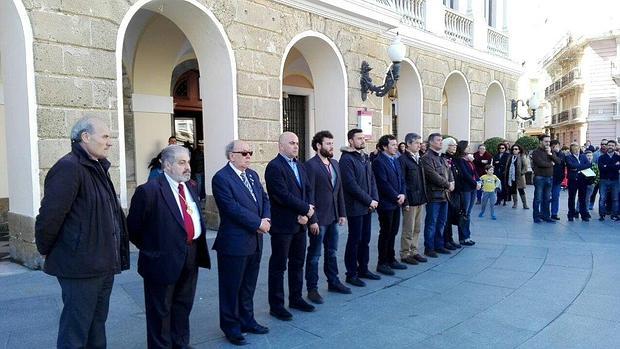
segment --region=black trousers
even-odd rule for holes
[[[260,267],[261,251],[257,251],[255,254],[247,256],[233,256],[220,253],[217,254],[218,266],[219,299],[220,321],[220,327],[225,334],[230,335],[240,335],[243,328],[251,328],[257,325],[254,315],[253,308],[253,299]]]
[[[371,226],[372,214],[370,213],[360,216],[351,216],[347,217],[348,225],[348,234],[344,258],[347,271],[346,274],[349,277],[357,277],[359,274],[368,272],[369,252],[369,244],[371,236]]]
[[[271,234],[271,240],[272,254],[269,261],[268,282],[268,296],[271,309],[279,309],[284,307],[284,273],[287,269],[287,263],[288,261],[288,268],[289,303],[294,302],[302,298],[303,276],[303,271],[307,241],[305,230],[307,229],[303,225],[298,231],[293,234]]]
[[[572,218],[570,217],[577,218],[580,214],[582,218],[590,218],[590,214],[586,205],[586,197],[587,183],[582,179],[568,180],[568,217]],[[577,199],[577,207],[576,204],[576,197]]]
[[[148,348],[184,348],[189,345],[190,335],[189,317],[193,304],[196,288],[198,269],[196,262],[197,248],[196,244],[192,244],[188,250],[185,263],[179,278],[175,284],[161,284],[144,278],[144,288],[147,331],[147,340]]]
[[[395,256],[395,238],[398,234],[400,223],[400,207],[393,210],[377,210],[380,228],[379,230],[378,245],[378,264],[389,264],[396,261]]]
[[[60,317],[57,344],[57,348],[106,348],[106,340],[105,323],[107,319],[110,295],[113,287],[114,275],[110,274],[105,276],[90,278],[57,278],[59,282],[62,292],[63,309]]]

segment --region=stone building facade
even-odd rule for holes
[[[146,180],[146,161],[155,155],[178,125],[201,125],[193,140],[204,139],[208,223],[213,226],[218,220],[210,195],[210,176],[226,163],[223,153],[224,143],[236,138],[249,141],[255,151],[254,166],[261,174],[267,162],[277,154],[277,137],[288,124],[283,119],[293,95],[304,101],[304,141],[323,128],[334,132],[337,145],[345,145],[346,130],[359,126],[359,111],[371,112],[372,124],[371,143],[397,127],[399,138],[412,131],[425,135],[438,130],[478,144],[493,135],[516,139],[518,125],[508,117],[509,100],[515,97],[519,68],[509,59],[506,21],[503,31],[487,25],[501,22],[494,14],[485,13],[484,0],[471,0],[454,9],[444,7],[438,0],[393,1],[348,0],[336,5],[320,0],[291,1],[279,0],[103,0],[99,1],[9,0],[0,5],[2,76],[0,80],[0,125],[6,135],[6,143],[0,143],[0,159],[6,163],[7,173],[0,173],[0,197],[8,198],[8,220],[11,258],[33,268],[42,264],[34,246],[34,222],[48,169],[70,149],[69,129],[83,115],[96,115],[109,123],[115,137],[111,173],[124,208],[128,206],[133,188]],[[396,101],[371,95],[365,102],[361,99],[359,79],[362,60],[371,64],[373,82],[380,84],[391,63],[385,52],[398,31],[407,48]],[[190,60],[198,71],[200,111],[179,108],[187,88],[170,79],[184,74],[174,69]],[[454,23],[468,29],[460,33]],[[504,0],[504,22],[508,9]]]

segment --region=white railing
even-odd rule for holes
[[[426,0],[374,0],[377,2],[391,9],[401,16],[401,21],[405,24],[416,28],[425,29],[426,25],[425,23],[426,17]]]
[[[509,37],[500,32],[492,28],[488,28],[487,45],[488,51],[494,54],[506,57],[510,56],[509,55]]]
[[[445,35],[451,40],[465,44],[469,46],[473,46],[473,20],[450,9],[446,8],[445,11]]]

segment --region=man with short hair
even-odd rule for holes
[[[175,136],[170,136],[172,137],[169,137],[168,141],[168,145],[175,145],[177,144],[177,140]]]
[[[379,280],[380,276],[368,271],[369,253],[369,245],[371,234],[371,225],[372,213],[378,206],[378,195],[375,180],[368,155],[364,152],[365,146],[365,135],[361,129],[351,129],[347,134],[349,146],[341,148],[342,153],[339,164],[341,171],[348,225],[348,235],[344,259],[346,268],[346,282],[357,287],[363,287],[367,285],[361,278],[373,280]]]
[[[554,139],[550,141],[550,146],[553,154],[558,157],[561,161],[553,164],[553,170],[551,196],[551,218],[555,220],[560,220],[558,213],[559,211],[560,199],[562,188],[562,183],[565,177],[565,155],[561,150],[561,146],[559,140]]]
[[[428,138],[429,149],[425,155],[421,157],[421,161],[424,171],[427,201],[424,233],[425,247],[424,253],[427,257],[437,258],[439,253],[446,254],[451,254],[444,246],[444,240],[442,233],[447,220],[448,208],[448,198],[449,192],[453,191],[455,187],[453,175],[445,159],[440,156],[443,140],[441,134],[437,133],[431,133]]]
[[[606,147],[606,154],[601,155],[598,160],[598,167],[600,172],[599,189],[600,196],[599,199],[599,220],[604,221],[606,213],[607,214],[611,215],[611,219],[615,221],[620,220],[619,214],[620,215],[618,198],[620,189],[619,186],[620,156],[615,151],[616,145],[616,141],[612,140],[608,140]],[[611,207],[609,207],[608,198],[611,195]]]
[[[420,254],[418,248],[422,214],[425,205],[427,201],[426,197],[424,173],[420,160],[419,150],[422,142],[420,136],[415,133],[408,133],[405,137],[405,142],[407,147],[404,154],[398,159],[405,182],[406,188],[406,201],[403,210],[403,218],[401,240],[400,258],[403,263],[415,265],[421,262],[427,262],[427,259]]]
[[[310,184],[313,188],[314,197],[310,200],[317,206],[315,214],[317,221],[309,226],[309,244],[307,252],[305,277],[309,300],[317,304],[323,304],[323,299],[318,290],[318,267],[322,246],[325,252],[324,261],[324,270],[328,285],[328,291],[346,294],[350,294],[351,290],[340,282],[338,274],[337,249],[338,245],[339,227],[344,225],[346,221],[345,205],[341,179],[341,175],[337,161],[333,159],[334,151],[334,138],[330,131],[319,131],[313,138],[311,144],[316,154],[304,164]]]
[[[131,241],[140,251],[138,261],[138,273],[143,277],[147,333],[147,344],[149,348],[185,348],[189,346],[190,336],[189,316],[194,302],[199,267],[210,268],[210,259],[205,235],[206,229],[200,209],[197,184],[191,180],[190,154],[188,149],[179,145],[170,145],[162,150],[161,159],[164,172],[154,179],[137,187],[131,203],[127,220]]]
[[[600,143],[600,147],[594,152],[593,151],[593,156],[592,163],[597,165],[598,167],[598,160],[600,156],[601,155],[606,153],[607,143],[607,139],[602,139]],[[590,197],[589,206],[589,211],[593,210],[596,199],[597,194],[599,190],[599,183],[597,182],[594,187],[592,193]]]
[[[377,272],[386,275],[394,275],[394,269],[400,270],[408,268],[404,264],[400,263],[396,260],[394,247],[395,243],[395,238],[398,233],[400,222],[400,211],[405,202],[406,196],[405,182],[402,174],[400,166],[397,162],[396,155],[398,152],[398,144],[395,136],[390,134],[380,137],[377,144],[381,150],[376,158],[372,163],[372,168],[376,183],[379,195],[379,204],[377,208],[380,227],[378,241],[378,257]]]
[[[271,238],[272,254],[269,261],[268,294],[271,315],[282,321],[292,321],[292,315],[284,306],[284,273],[288,267],[289,307],[306,312],[311,312],[315,310],[314,306],[308,303],[302,298],[303,278],[303,271],[307,241],[306,236],[306,225],[316,223],[313,189],[304,168],[297,160],[299,149],[299,141],[297,135],[291,132],[285,132],[278,138],[279,154],[272,160],[268,164],[265,171],[265,178],[271,204],[272,224],[270,231]]]
[[[543,221],[550,223],[556,223],[551,217],[550,207],[551,197],[551,190],[553,182],[553,170],[554,164],[561,163],[561,159],[557,156],[553,154],[550,144],[550,135],[542,135],[540,138],[540,147],[533,151],[531,156],[532,160],[531,163],[534,174],[534,181],[535,189],[533,203],[533,219],[535,223],[539,223]]]
[[[55,163],[46,176],[44,184],[44,195],[35,224],[35,240],[38,251],[45,257],[43,270],[50,275],[56,276],[62,290],[63,309],[60,318],[57,342],[58,348],[106,348],[105,323],[108,315],[109,301],[115,275],[129,268],[129,246],[125,218],[108,171],[111,163],[107,160],[112,145],[110,129],[103,121],[92,117],[84,117],[77,121],[71,131],[71,151]]]
[[[213,195],[219,212],[220,222],[213,249],[217,251],[218,269],[220,327],[231,344],[242,345],[247,343],[243,333],[265,334],[269,332],[268,328],[257,323],[254,317],[253,300],[259,271],[263,245],[263,235],[269,232],[271,224],[270,202],[261,184],[258,174],[250,168],[253,152],[247,142],[236,140],[229,143],[225,148],[225,153],[228,163],[216,173],[212,180]]]

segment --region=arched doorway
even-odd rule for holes
[[[489,86],[487,90],[485,102],[484,136],[485,140],[492,137],[505,137],[506,119],[506,103],[504,91],[500,83],[494,80]]]
[[[33,244],[35,231],[29,231],[40,204],[39,167],[37,130],[37,121],[33,55],[33,35],[27,12],[20,1],[0,1],[0,130],[0,192],[0,232],[10,231],[10,250],[13,258],[29,265],[35,260],[36,250]],[[3,251],[2,256],[6,257],[6,241],[2,241]],[[6,240],[5,233],[0,240]]]
[[[346,143],[347,122],[347,88],[346,71],[342,57],[333,42],[323,34],[309,31],[297,35],[289,44],[284,53],[281,72],[282,90],[282,98],[281,109],[282,131],[291,131],[297,133],[303,148],[300,148],[300,158],[302,162],[313,155],[310,146],[310,140],[314,133],[321,130],[330,130],[334,136],[336,146],[340,147]]]
[[[422,103],[423,99],[421,79],[417,69],[411,60],[405,59],[401,64],[400,78],[397,84],[397,98],[391,102],[392,118],[393,123],[392,132],[400,141],[404,141],[404,138],[407,133],[414,132],[422,136],[423,127],[422,120]]]
[[[175,130],[174,86],[172,81],[175,67],[188,60],[196,59],[199,74],[193,81],[196,94],[192,102],[201,101],[205,116],[201,129],[206,153],[220,154],[224,144],[237,137],[237,107],[235,62],[231,47],[221,24],[205,6],[194,0],[166,0],[163,7],[164,0],[141,0],[131,7],[121,24],[117,40],[117,75],[124,62],[132,68],[131,75],[135,146],[136,180],[139,184],[147,178],[147,161],[167,144],[167,139]],[[206,182],[227,162],[222,156],[215,156],[204,162]],[[125,131],[120,129],[121,165],[121,177],[125,176],[127,167],[124,147],[127,143]],[[121,181],[121,200],[126,207],[128,197],[131,193],[126,181]],[[123,88],[119,75],[117,89],[120,96]],[[125,111],[119,105],[119,117],[123,120]],[[207,195],[211,186],[206,186]]]
[[[465,77],[460,71],[455,71],[449,74],[444,84],[442,96],[441,123],[441,132],[455,137],[459,140],[469,140],[470,136],[470,93],[469,86]]]

